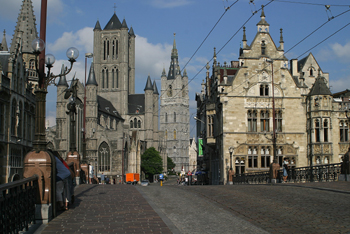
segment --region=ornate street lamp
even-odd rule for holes
[[[234,149],[234,147],[232,146],[229,147],[230,159],[230,169],[232,172],[232,156]]]
[[[32,41],[33,54],[37,56],[35,56],[35,65],[36,69],[39,79],[39,83],[38,87],[35,91],[36,99],[36,116],[35,139],[33,145],[36,151],[41,151],[46,150],[45,124],[46,102],[47,87],[54,82],[55,78],[66,75],[72,70],[73,64],[79,56],[79,52],[75,47],[71,47],[67,50],[66,54],[70,63],[70,69],[65,68],[65,72],[63,74],[55,75],[51,73],[51,69],[55,61],[55,57],[51,54],[45,55],[45,63],[48,70],[46,75],[45,73],[41,62],[45,47],[45,43],[41,38],[37,38]],[[39,61],[37,60],[39,56]]]

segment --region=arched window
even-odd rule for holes
[[[248,154],[248,167],[251,168],[256,168],[258,165],[258,161],[257,148],[255,147],[249,147]]]
[[[109,86],[109,79],[108,74],[109,76],[108,72],[108,69],[106,69],[105,74],[105,82],[106,80],[105,88],[108,88]]]
[[[19,104],[17,113],[16,113],[18,117],[16,118],[18,119],[17,122],[18,129],[17,130],[17,135],[18,137],[22,137],[22,130],[23,122],[22,124],[23,120],[23,106],[21,101]]]
[[[260,96],[269,96],[269,86],[267,84],[264,84],[260,85]]]
[[[267,111],[261,111],[261,113],[259,114],[261,114],[260,118],[261,122],[260,124],[261,128],[261,132],[269,132],[269,112]]]
[[[329,127],[328,124],[328,120],[326,119],[325,118],[323,127],[324,135],[324,142],[328,142],[328,131]]]
[[[165,114],[165,123],[169,122],[168,121],[168,117],[166,112]]]
[[[315,122],[315,142],[320,142],[320,123],[318,119],[316,119]]]
[[[103,46],[103,59],[106,60],[106,41],[102,42],[104,43]]]
[[[138,119],[134,118],[134,128],[137,128],[137,120]]]
[[[248,110],[248,132],[257,132],[257,112],[254,110]]]
[[[5,114],[4,116],[5,108],[4,110],[5,105],[4,104],[0,102],[0,134],[3,134],[5,127],[4,129],[4,124]]]
[[[141,122],[142,121],[138,120],[138,128],[141,128]]]
[[[275,112],[276,128],[277,132],[282,132],[282,110],[279,110]]]
[[[16,99],[13,99],[11,107],[11,135],[15,136],[16,130],[16,122],[17,122],[16,118],[16,114],[17,104]]]
[[[110,150],[108,144],[105,142],[103,142],[100,146],[98,150],[98,167],[100,172],[109,172],[111,167],[110,152]]]
[[[265,41],[262,41],[261,46],[261,55],[265,55],[266,51],[266,46]]]
[[[176,112],[174,112],[174,122],[176,122]]]
[[[309,72],[310,76],[313,76],[313,68],[310,68]]]
[[[105,68],[104,70],[103,68],[102,72],[101,76],[102,74],[101,80],[102,78],[101,82],[102,80],[101,84],[102,82],[102,89],[105,88]]]
[[[238,158],[240,157],[236,157],[235,164],[236,172],[234,173],[239,174],[243,174],[245,171],[245,161],[244,157]]]
[[[348,130],[349,130],[348,128],[347,121],[342,121],[344,120],[340,121],[340,127],[339,125],[340,135],[340,142],[348,142]]]
[[[133,128],[133,122],[134,121],[130,120],[130,128]]]
[[[169,97],[172,97],[172,85],[169,85],[168,89],[168,93],[167,91]]]
[[[174,130],[174,140],[176,140],[176,130]]]

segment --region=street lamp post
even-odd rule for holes
[[[273,157],[276,162],[278,162],[277,158],[276,149],[276,137],[277,139],[276,129],[275,106],[274,89],[274,79],[273,64],[273,60],[269,59],[266,59],[266,63],[267,62],[271,64],[272,73],[271,75],[272,93],[272,105],[273,111],[272,109],[273,119],[273,132],[272,136],[273,148]]]
[[[85,161],[86,159],[86,89],[87,67],[87,58],[91,58],[93,57],[93,53],[85,53],[85,75],[84,92],[84,102],[83,119],[83,157]]]

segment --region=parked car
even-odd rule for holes
[[[141,186],[148,186],[149,185],[149,181],[147,180],[142,180],[141,182]]]

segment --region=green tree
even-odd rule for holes
[[[170,157],[167,157],[167,167],[168,171],[170,171],[174,168],[175,168],[176,165]]]
[[[163,161],[161,157],[159,152],[153,147],[150,147],[142,154],[141,159],[141,170],[145,173],[147,178],[151,178],[148,176],[152,176],[155,174],[159,174],[163,172]]]

